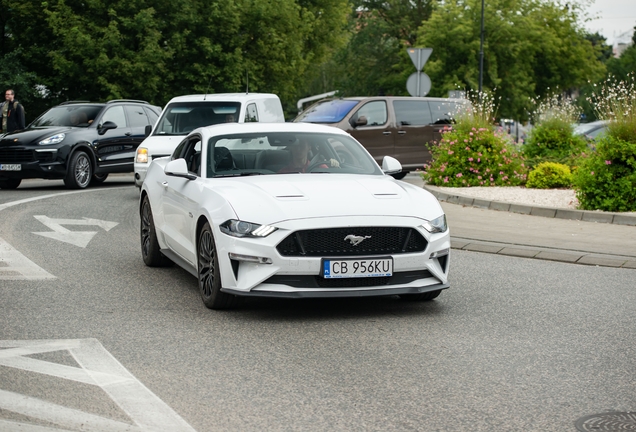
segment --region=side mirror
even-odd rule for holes
[[[114,122],[110,121],[106,121],[98,127],[98,134],[101,135],[106,134],[104,133],[108,130],[115,129],[117,128],[117,126]]]
[[[180,177],[185,178],[189,180],[193,180],[197,178],[196,176],[188,172],[187,165],[185,159],[181,158],[170,161],[167,163],[164,169],[164,173],[168,176]]]
[[[152,131],[152,125],[147,125],[145,126],[144,135],[146,137],[148,137]]]
[[[366,116],[361,116],[357,118],[353,117],[349,121],[352,127],[354,128],[367,125],[368,123]]]
[[[382,163],[382,171],[386,174],[394,174],[398,173],[402,171],[402,166],[398,160],[390,156],[384,156]]]

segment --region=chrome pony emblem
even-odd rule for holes
[[[344,241],[348,241],[352,244],[351,245],[355,246],[359,244],[366,239],[371,238],[371,236],[361,236],[351,235],[347,235],[344,239]]]

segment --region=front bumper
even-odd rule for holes
[[[265,238],[256,239],[231,237],[219,231],[215,233],[217,241],[217,254],[221,271],[222,291],[236,295],[292,298],[315,297],[347,297],[376,296],[402,294],[417,294],[448,288],[448,276],[450,261],[450,235],[448,230],[443,233],[430,234],[421,225],[423,220],[415,218],[367,216],[368,217],[320,219],[320,229],[328,228],[364,226],[384,226],[388,227],[401,226],[416,229],[427,241],[426,249],[419,252],[393,254],[393,276],[379,280],[372,284],[361,283],[352,285],[350,280],[342,279],[325,284],[321,276],[322,258],[335,258],[329,255],[321,256],[282,256],[276,248],[290,233],[305,229],[316,229],[316,220],[289,221],[278,226],[279,230]],[[269,259],[270,264],[241,261],[231,258],[229,253]],[[442,256],[436,257],[434,252],[446,251]]]

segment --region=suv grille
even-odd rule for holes
[[[0,149],[0,162],[5,163],[26,162],[30,162],[35,160],[32,150],[26,150],[4,149]]]
[[[351,228],[340,228],[297,231],[286,237],[277,247],[278,252],[284,256],[328,256],[332,257],[345,256],[369,256],[419,252],[424,251],[427,245],[426,239],[418,232],[412,228],[398,227],[355,227]],[[345,239],[349,235],[368,237],[355,246]]]

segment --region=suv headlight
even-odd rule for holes
[[[60,133],[47,138],[43,140],[38,143],[40,145],[46,145],[57,144],[63,141],[65,137],[65,133]]]
[[[448,228],[445,214],[433,220],[425,222],[422,226],[430,233],[438,233],[445,232]]]
[[[267,225],[261,225],[238,220],[229,220],[220,225],[221,232],[236,237],[266,237],[278,229]]]
[[[136,162],[139,163],[147,163],[148,161],[148,152],[147,148],[138,147],[136,155]]]

